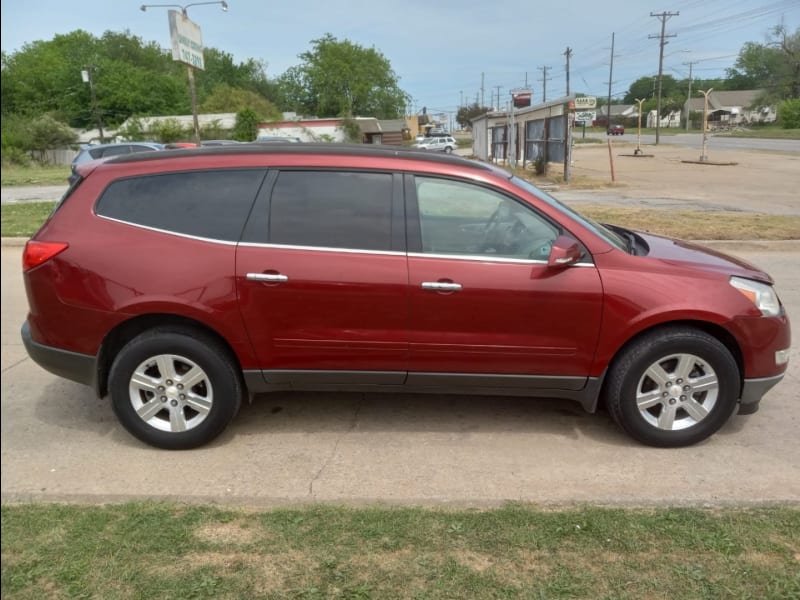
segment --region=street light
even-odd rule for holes
[[[195,141],[199,146],[200,142],[200,132],[197,108],[196,88],[195,84],[194,67],[192,64],[187,62],[188,75],[192,108],[193,124]],[[140,6],[140,10],[144,12],[149,8],[163,7],[164,8],[179,8],[183,17],[188,20],[188,14],[187,9],[192,6],[211,5],[219,4],[225,13],[228,9],[228,3],[224,0],[215,0],[211,1],[190,3],[185,5],[175,4],[144,4]],[[173,59],[181,60],[175,56],[175,41],[173,38]],[[190,21],[188,22],[197,29],[197,36],[200,40],[199,28]],[[202,45],[200,48],[199,64],[202,65]],[[172,30],[172,21],[170,21],[171,25],[171,35],[176,35]]]
[[[704,95],[703,127],[702,149],[702,153],[699,159],[700,162],[708,162],[707,149],[707,120],[708,112],[709,94],[714,90],[710,87],[707,91],[701,90],[697,90]]]
[[[221,5],[223,12],[227,12],[228,8],[228,3],[224,0],[216,0],[214,1],[192,3],[184,5],[174,4],[147,4],[139,6],[141,11],[145,12],[147,8],[160,7],[172,7],[181,9],[183,15],[188,17],[187,8],[193,6],[217,4]]]

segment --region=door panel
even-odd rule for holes
[[[411,309],[410,372],[476,373],[582,377],[588,375],[599,331],[602,306],[602,288],[597,270],[589,263],[567,268],[549,268],[546,261],[550,246],[562,230],[526,204],[486,187],[453,180],[417,177],[406,188],[410,226],[408,239],[419,247],[408,256]]]
[[[270,199],[269,203],[258,201],[244,234],[249,243],[239,244],[236,272],[242,314],[263,370],[297,370],[296,377],[308,379],[310,370],[395,372],[391,382],[401,384],[407,370],[408,348],[408,283],[407,258],[404,251],[402,183],[389,173],[285,170],[271,177],[272,189],[264,192]],[[265,243],[255,243],[263,229],[263,234]],[[257,211],[268,211],[267,219]],[[283,373],[282,380],[293,378]]]

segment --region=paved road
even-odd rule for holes
[[[66,185],[44,186],[24,186],[2,187],[0,190],[0,200],[3,205],[23,202],[52,201],[58,200],[69,187]]]
[[[303,502],[361,503],[372,502],[490,506],[511,500],[558,504],[580,502],[623,504],[713,504],[763,502],[800,502],[800,407],[800,352],[793,350],[787,380],[769,394],[757,415],[735,418],[711,440],[691,448],[663,451],[638,445],[621,433],[605,414],[589,415],[572,403],[540,400],[451,396],[295,393],[258,396],[214,444],[190,452],[164,452],[143,445],[119,427],[107,402],[95,399],[89,389],[47,374],[28,359],[19,339],[19,328],[27,310],[20,275],[20,248],[4,246],[2,250],[2,393],[1,405],[2,501],[121,501],[136,497],[258,506]],[[733,243],[728,247],[772,272],[795,325],[800,322],[800,247],[795,241],[767,251],[764,244]]]
[[[713,150],[753,150],[800,153],[800,140],[745,138],[738,138],[711,134],[708,139],[707,148],[709,153]],[[702,134],[697,133],[670,134],[660,135],[660,144],[677,145],[700,149],[702,148]],[[622,136],[612,136],[612,140],[637,143],[636,129],[630,129]],[[650,145],[655,144],[655,135],[641,135],[641,145]]]

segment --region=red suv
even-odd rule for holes
[[[619,425],[638,441],[655,446],[686,446],[710,436],[734,413],[754,413],[763,395],[785,375],[790,345],[790,323],[767,274],[753,266],[694,244],[592,222],[527,182],[491,165],[422,150],[324,144],[239,145],[137,154],[78,167],[80,177],[25,248],[23,271],[30,309],[22,334],[29,356],[50,372],[92,386],[100,397],[107,395],[123,427],[153,446],[176,449],[200,446],[223,431],[249,394],[289,390],[336,390],[437,392],[560,398],[578,401],[591,412],[602,402]]]

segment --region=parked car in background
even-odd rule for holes
[[[449,136],[445,137],[432,137],[426,138],[422,141],[415,144],[415,147],[430,150],[448,153],[452,153],[457,146],[457,144],[454,138]]]
[[[424,134],[420,133],[415,136],[415,142],[418,143],[423,141],[427,138],[426,137]]]
[[[236,140],[202,140],[200,144],[203,147],[219,146],[237,144],[243,143]]]
[[[195,148],[199,146],[196,143],[190,142],[173,142],[165,144],[165,149],[174,149]]]
[[[289,390],[446,393],[558,398],[576,401],[593,413],[601,402],[622,429],[644,444],[673,447],[693,444],[713,435],[734,413],[755,413],[763,396],[784,377],[790,354],[790,323],[769,275],[753,265],[696,244],[591,221],[527,181],[493,165],[446,155],[392,147],[305,143],[291,148],[286,144],[256,144],[123,157],[78,166],[80,177],[24,248],[22,270],[30,310],[21,332],[28,355],[38,364],[57,375],[92,386],[100,397],[107,396],[121,424],[135,437],[159,448],[182,449],[203,445],[222,433],[248,395]],[[653,455],[654,464],[676,458]]]
[[[301,143],[301,139],[299,137],[285,136],[258,136],[255,141],[258,143]]]
[[[624,126],[619,124],[615,124],[617,125],[612,125],[608,127],[607,132],[608,135],[623,135],[625,132]]]
[[[123,142],[121,143],[113,143],[82,146],[79,152],[73,160],[71,164],[71,173],[68,179],[69,183],[72,184],[78,179],[77,167],[82,164],[95,160],[106,159],[117,156],[134,153],[164,150],[165,146],[163,144],[151,142]]]

